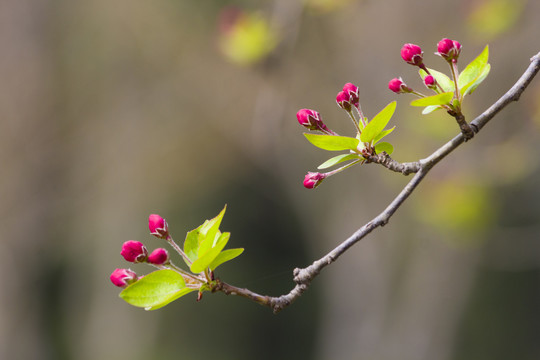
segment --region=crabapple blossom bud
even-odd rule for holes
[[[390,81],[388,85],[388,86],[390,90],[398,94],[401,93],[408,93],[414,91],[406,85],[401,78],[395,78],[391,80]]]
[[[302,109],[297,112],[297,119],[300,124],[301,125],[311,130],[318,130],[320,126],[319,124],[322,122],[320,115],[318,112],[310,109]]]
[[[340,91],[337,95],[336,97],[336,101],[338,105],[338,106],[347,111],[351,111],[351,97],[348,93],[344,91]]]
[[[403,60],[410,64],[415,66],[419,66],[423,65],[423,52],[419,46],[414,44],[408,43],[402,47],[401,52],[401,56]]]
[[[122,247],[121,254],[125,259],[126,261],[135,263],[144,262],[148,256],[148,252],[145,246],[141,242],[133,240],[129,240],[124,243]]]
[[[128,269],[115,269],[110,276],[110,278],[111,282],[116,286],[121,287],[125,287],[130,284],[136,281],[137,281],[137,277],[136,273]]]
[[[322,121],[320,114],[316,111],[309,109],[302,109],[297,112],[297,119],[300,124],[310,130],[317,130],[329,133],[333,133]]]
[[[169,258],[168,252],[165,249],[161,248],[156,248],[148,257],[148,262],[155,265],[162,265],[168,262]]]
[[[438,43],[437,48],[438,52],[434,53],[442,57],[448,61],[456,61],[461,51],[461,44],[458,42],[450,39],[444,38]]]
[[[169,234],[168,224],[167,224],[166,220],[159,215],[155,214],[150,214],[148,222],[149,226],[150,234],[155,236],[159,238],[165,239],[168,238]]]
[[[310,172],[308,172],[305,177],[303,184],[304,187],[308,189],[312,189],[316,187],[325,179],[327,175],[325,174]]]
[[[357,86],[351,83],[346,83],[343,87],[343,91],[349,94],[350,96],[350,100],[349,102],[353,105],[357,107],[359,106],[359,90]]]
[[[424,78],[424,82],[425,86],[429,88],[430,89],[435,89],[436,87],[436,81],[432,75],[428,75]]]

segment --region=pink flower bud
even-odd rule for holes
[[[309,109],[302,109],[297,112],[297,119],[300,124],[301,125],[311,130],[318,130],[322,121],[319,113],[316,111]]]
[[[350,96],[350,100],[349,102],[353,105],[357,107],[359,106],[359,90],[357,86],[351,83],[346,83],[343,88],[343,91],[349,94]]]
[[[138,280],[137,277],[136,273],[128,269],[115,269],[110,276],[110,278],[111,282],[116,286],[121,287],[125,287],[130,284]]]
[[[128,240],[130,241],[125,242],[122,247],[121,254],[125,259],[126,261],[136,263],[143,262],[147,259],[148,253],[147,249],[141,242],[133,240]]]
[[[150,234],[155,236],[159,238],[165,239],[168,238],[169,234],[168,224],[167,224],[166,220],[159,215],[155,214],[150,214],[148,222],[149,226]]]
[[[434,53],[442,57],[448,61],[456,61],[461,51],[461,44],[458,42],[450,39],[444,38],[438,43],[437,48],[438,52]]]
[[[388,86],[390,90],[398,94],[401,93],[407,93],[412,92],[412,89],[408,87],[407,86],[403,81],[401,78],[395,78],[391,80],[390,81],[388,85]]]
[[[419,66],[423,65],[423,52],[420,47],[414,44],[408,43],[402,47],[401,52],[401,56],[403,60],[410,64],[415,66]]]
[[[343,88],[343,91],[339,92],[336,97],[336,101],[339,106],[347,111],[351,111],[352,105],[358,108],[359,104],[359,92],[358,87],[351,83],[346,83]]]
[[[428,75],[424,78],[424,82],[425,86],[429,88],[430,89],[435,89],[436,87],[436,81],[432,75]]]
[[[161,248],[156,248],[148,257],[148,262],[155,265],[162,265],[168,262],[169,258],[168,252],[165,249]]]
[[[328,133],[334,134],[322,121],[320,114],[316,111],[309,109],[302,109],[297,112],[297,119],[300,124],[310,130],[317,130]]]
[[[337,95],[336,97],[336,101],[338,105],[338,106],[347,111],[351,111],[351,97],[348,93],[344,91],[340,91]]]
[[[308,189],[312,189],[316,187],[325,179],[327,175],[325,174],[310,172],[308,172],[305,177],[303,184],[304,187]]]

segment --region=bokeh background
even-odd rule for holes
[[[463,45],[461,64],[469,62],[489,43],[492,74],[466,102],[465,113],[470,121],[510,88],[540,49],[540,2],[521,0],[400,1],[336,0],[195,1],[179,0],[129,1],[5,0],[0,3],[0,199],[0,359],[375,359],[426,360],[539,359],[540,347],[540,79],[535,79],[518,103],[511,104],[476,137],[439,165],[385,227],[367,237],[321,274],[298,301],[278,315],[244,299],[209,293],[197,304],[193,293],[158,311],[149,312],[124,304],[108,277],[116,267],[128,267],[119,254],[122,242],[133,238],[144,242],[150,250],[164,244],[147,234],[147,215],[156,212],[166,217],[177,240],[228,204],[222,229],[233,232],[229,247],[245,247],[245,254],[217,271],[224,281],[270,295],[286,294],[292,287],[292,268],[311,264],[380,212],[410,179],[375,165],[358,166],[330,179],[313,191],[302,188],[303,176],[329,157],[304,139],[294,116],[303,107],[318,109],[329,126],[343,135],[354,131],[344,112],[335,105],[335,95],[347,81],[359,85],[362,110],[370,117],[396,98],[399,109],[390,123],[398,128],[388,139],[395,147],[394,158],[400,162],[422,159],[458,132],[454,120],[440,113],[423,116],[408,104],[412,97],[390,93],[387,81],[399,75],[413,88],[423,88],[414,68],[402,62],[398,52],[406,41],[422,45],[428,66],[446,71],[444,62],[433,54],[441,37],[457,38]],[[138,264],[131,268],[143,275],[151,269]]]

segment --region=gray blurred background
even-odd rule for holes
[[[410,179],[374,165],[358,166],[329,179],[314,191],[302,188],[303,176],[330,156],[304,140],[294,114],[303,107],[319,110],[328,126],[341,134],[354,134],[346,114],[335,105],[335,95],[347,81],[359,85],[362,110],[370,118],[391,101],[398,99],[398,109],[390,124],[398,127],[389,138],[397,161],[414,161],[426,156],[457,133],[455,122],[440,112],[426,116],[408,105],[412,97],[392,94],[386,87],[391,77],[402,76],[409,86],[424,91],[415,69],[401,60],[399,50],[406,41],[423,46],[427,66],[447,72],[445,63],[432,53],[443,36],[458,40],[464,45],[459,64],[466,65],[489,43],[492,74],[465,103],[465,113],[470,121],[510,88],[540,49],[540,2],[521,0],[434,1],[362,0],[185,1],[179,0],[131,1],[4,0],[0,4],[0,224],[2,238],[0,256],[0,359],[356,359],[363,360],[540,359],[540,147],[540,79],[535,79],[518,103],[511,104],[474,139],[441,163],[384,228],[364,239],[324,272],[295,304],[278,314],[244,299],[206,293],[201,303],[191,294],[160,310],[150,313],[123,303],[108,276],[117,267],[129,267],[119,254],[123,241],[136,238],[151,250],[164,244],[148,234],[147,215],[157,212],[166,218],[177,241],[228,203],[222,229],[233,233],[228,247],[245,247],[245,254],[217,271],[223,280],[264,294],[279,295],[292,289],[292,268],[305,266],[322,256],[381,211]],[[151,270],[145,265],[130,266],[141,275]]]

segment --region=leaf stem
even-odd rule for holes
[[[331,176],[348,168],[353,166],[358,163],[361,162],[365,161],[365,159],[358,159],[360,160],[356,160],[341,167],[332,171],[326,173],[327,177],[330,176]]]
[[[166,240],[183,258],[186,262],[186,263],[190,265],[193,263],[185,253],[173,239],[170,235],[166,238]]]
[[[359,103],[357,108],[355,105],[355,107],[356,109],[363,126],[365,129],[366,123],[365,118],[361,109],[361,105]]]
[[[462,100],[461,97],[458,84],[458,73],[457,62],[455,62],[451,60],[449,63],[451,70],[454,84],[455,88],[455,98],[461,103]]]
[[[361,130],[360,129],[358,123],[353,114],[352,111],[347,111],[348,114],[350,119],[352,120],[354,127],[355,125],[356,130],[359,135],[361,134]]]

